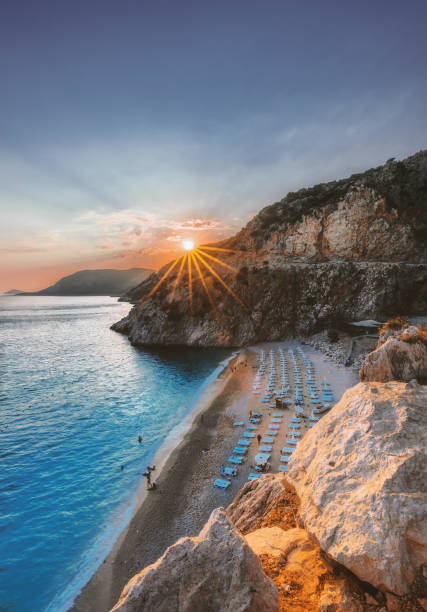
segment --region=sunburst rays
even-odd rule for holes
[[[211,252],[234,253],[239,252],[232,249],[228,249],[220,247],[204,246],[199,246],[187,252],[173,261],[156,284],[145,297],[139,306],[141,309],[158,290],[176,266],[179,264],[178,272],[173,283],[169,301],[173,303],[177,289],[182,278],[185,278],[184,272],[186,267],[188,286],[188,306],[191,317],[193,314],[193,286],[195,281],[199,280],[213,310],[217,315],[217,308],[213,297],[205,277],[206,272],[217,281],[226,292],[243,308],[248,311],[246,304],[241,299],[213,266],[214,263],[223,267],[237,275],[239,272],[237,268],[223,261],[218,257],[211,254]]]

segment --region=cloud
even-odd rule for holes
[[[201,231],[223,231],[231,229],[230,225],[225,224],[219,221],[211,219],[190,219],[190,220],[179,222],[165,222],[165,226],[178,231],[182,230]]]

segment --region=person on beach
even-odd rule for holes
[[[151,471],[155,470],[155,466],[147,466],[147,471]]]
[[[147,480],[147,489],[149,490],[151,487],[151,473],[148,469],[147,471],[143,473],[143,475]]]
[[[259,433],[257,436],[258,445],[260,444],[261,440],[261,436]]]
[[[249,415],[249,420],[251,420],[253,416],[252,410],[250,410]]]
[[[225,476],[225,469],[224,465],[221,465],[220,467],[220,471],[221,475]]]

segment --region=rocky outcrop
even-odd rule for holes
[[[338,404],[311,430],[306,434],[289,462],[288,478],[295,488],[300,500],[299,514],[307,531],[331,557],[365,581],[380,589],[400,595],[408,594],[420,578],[423,566],[427,561],[427,495],[425,485],[427,481],[427,457],[425,448],[427,389],[413,381],[409,383],[361,383],[346,392]]]
[[[126,334],[134,345],[240,346],[263,341],[275,341],[292,334],[305,335],[345,320],[373,316],[384,319],[395,312],[419,312],[427,308],[427,265],[342,262],[316,264],[300,263],[286,263],[274,270],[266,266],[247,268],[242,276],[226,274],[222,277],[245,304],[245,308],[229,294],[224,295],[224,289],[210,278],[210,294],[217,311],[212,310],[199,280],[193,282],[192,317],[189,312],[187,282],[178,285],[173,302],[169,302],[169,282],[144,304],[134,306],[129,315],[113,326],[115,330]],[[152,289],[150,281],[146,289]]]
[[[391,161],[383,166],[349,178],[290,193],[283,200],[265,208],[235,236],[209,248],[198,263],[205,278],[203,283],[194,264],[192,274],[185,268],[177,283],[180,266],[173,268],[153,295],[145,301],[169,268],[164,268],[132,291],[129,298],[137,304],[126,318],[112,328],[128,335],[135,345],[153,344],[207,346],[239,346],[260,341],[280,339],[291,334],[307,335],[343,321],[371,318],[382,320],[399,313],[418,314],[427,309],[427,267],[426,263],[427,209],[427,150],[400,162]],[[218,257],[223,263],[210,259],[209,255]],[[219,274],[229,290],[218,279],[215,273]]]
[[[364,593],[357,582],[350,574],[339,570],[330,563],[323,554],[318,545],[311,540],[304,529],[294,528],[286,531],[276,526],[259,529],[247,535],[246,539],[251,548],[261,559],[265,571],[274,578],[275,582],[279,587],[279,603],[280,609],[296,612],[324,611],[361,612],[365,610],[364,601]]]
[[[197,538],[181,538],[173,546],[169,547],[161,558],[138,574],[126,585],[113,612],[191,612],[206,610],[212,612],[278,612],[278,597],[275,585],[263,572],[259,559],[236,529],[229,521],[223,509],[216,509]]]
[[[230,521],[244,534],[248,533],[264,525],[278,524],[286,528],[295,527],[298,502],[295,492],[285,481],[282,474],[267,474],[262,477],[246,483],[231,504],[227,507],[227,514]]]
[[[393,333],[386,338],[383,334],[378,347],[366,357],[360,370],[360,377],[362,381],[375,381],[384,382],[393,380],[402,381],[409,381],[415,379],[423,383],[427,383],[427,343],[420,338],[420,330],[414,325]]]

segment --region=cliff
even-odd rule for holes
[[[179,280],[179,265],[175,266],[151,297],[147,297],[168,269],[164,268],[127,294],[136,305],[126,318],[114,325],[113,329],[128,335],[132,343],[208,346],[240,346],[258,341],[275,340],[294,334],[309,334],[343,321],[367,319],[382,320],[396,314],[419,314],[427,310],[427,151],[422,151],[403,161],[389,160],[385,165],[351,177],[290,193],[281,201],[265,208],[235,236],[212,246],[201,254],[208,266],[197,260],[205,278],[203,283],[194,264],[192,274],[185,269]]]
[[[414,381],[408,383],[361,383],[346,392],[339,403],[306,434],[290,458],[288,475],[268,474],[247,483],[226,511],[217,508],[197,537],[183,538],[167,549],[160,559],[137,574],[125,587],[113,612],[132,612],[209,610],[213,612],[245,611],[348,612],[421,612],[427,602],[427,582],[425,572],[427,557],[426,491],[427,459],[425,448],[427,388]]]
[[[100,295],[119,296],[126,293],[130,289],[151,275],[152,270],[141,268],[134,268],[126,270],[107,269],[91,270],[82,270],[62,278],[53,285],[37,292],[21,294],[28,295],[71,296],[95,296]]]

